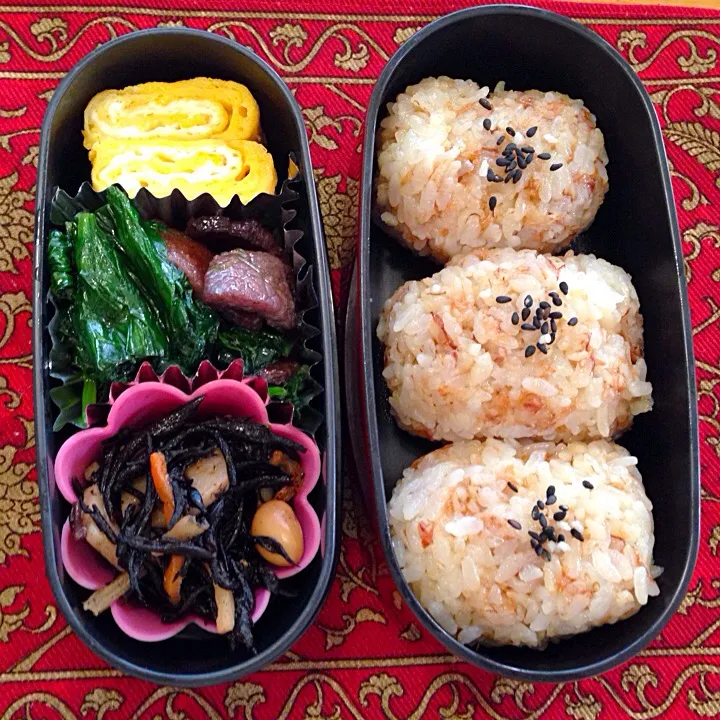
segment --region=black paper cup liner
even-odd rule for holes
[[[155,198],[145,187],[132,199],[143,220],[158,220],[171,227],[184,230],[189,220],[201,216],[225,216],[232,220],[255,219],[281,236],[285,259],[292,264],[295,283],[296,312],[298,317],[296,332],[297,360],[311,369],[309,395],[315,398],[323,389],[312,376],[312,368],[322,359],[319,353],[308,347],[308,341],[319,334],[320,330],[305,319],[307,313],[318,307],[317,295],[313,283],[312,267],[296,248],[304,233],[294,225],[303,177],[291,171],[295,166],[294,159],[290,157],[290,177],[282,183],[278,192],[273,195],[261,193],[245,206],[236,195],[227,206],[223,207],[207,192],[190,201],[177,189],[164,198]],[[59,187],[54,192],[50,216],[52,225],[60,227],[78,212],[85,210],[94,211],[106,204],[105,192],[95,191],[89,182],[84,182],[73,197]],[[71,366],[68,350],[61,337],[57,307],[51,293],[48,298],[55,310],[48,326],[52,345],[50,353],[50,376],[64,385],[71,382],[77,371]],[[294,423],[306,432],[315,433],[322,422],[322,416],[314,407],[306,406]],[[291,404],[274,400],[267,408],[272,421],[287,422],[293,419],[294,409]],[[103,422],[109,409],[107,401],[89,405],[86,415],[87,423],[93,425]],[[159,370],[166,373],[172,366],[163,366]],[[203,362],[213,360],[207,357]]]

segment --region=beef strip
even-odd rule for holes
[[[290,329],[296,325],[295,303],[291,286],[292,278],[292,269],[276,256],[266,252],[237,249],[215,256],[212,260],[205,277],[204,302],[224,312],[250,314],[260,317],[269,325],[281,330]]]
[[[185,274],[195,294],[202,298],[206,273],[213,256],[211,252],[203,245],[193,240],[182,232],[168,228],[161,231],[161,236],[165,243],[168,260]]]
[[[186,232],[192,238],[203,242],[221,252],[237,248],[252,250],[260,250],[279,255],[281,249],[272,231],[265,227],[257,219],[233,220],[223,216],[202,216],[190,220],[187,225]]]
[[[299,363],[293,360],[287,359],[283,359],[272,363],[260,370],[257,374],[264,379],[270,385],[283,385],[297,372],[300,367]]]

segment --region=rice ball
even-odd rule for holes
[[[402,428],[429,439],[451,441],[487,437],[559,440],[611,437],[629,426],[634,416],[652,409],[651,385],[647,380],[639,299],[626,271],[592,255],[547,256],[531,250],[483,249],[459,257],[431,277],[403,284],[385,304],[376,332],[385,347],[383,376],[389,389],[391,409]]]
[[[394,552],[403,574],[419,601],[445,630],[463,643],[506,644],[542,648],[550,640],[566,637],[631,616],[660,591],[655,580],[662,570],[653,563],[654,532],[651,501],[646,496],[635,459],[624,448],[607,441],[525,444],[491,439],[450,444],[419,459],[407,470],[393,492],[388,508]],[[552,503],[542,510],[548,529],[544,530],[535,501],[549,496]]]
[[[543,252],[559,251],[592,222],[608,190],[607,159],[602,132],[596,127],[595,118],[582,102],[556,92],[506,91],[502,82],[492,92],[472,81],[430,77],[407,89],[388,105],[389,114],[381,123],[378,140],[377,214],[388,229],[412,249],[443,262],[465,250],[486,247],[530,248]],[[513,181],[503,182],[508,171],[513,172]]]

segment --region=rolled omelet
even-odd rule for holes
[[[244,205],[261,193],[274,193],[277,179],[272,157],[265,147],[254,141],[207,139],[181,142],[165,139],[151,141],[110,138],[101,138],[92,146],[90,153],[92,185],[98,192],[118,183],[132,199],[143,186],[157,198],[168,196],[174,188],[180,190],[187,199],[191,200],[206,192],[213,196],[221,206],[226,206],[236,193]]]
[[[121,90],[106,90],[94,96],[85,109],[83,131],[85,146],[90,151],[98,141],[106,138],[153,141],[161,139],[187,141],[210,139],[235,141],[260,139],[260,114],[258,105],[248,88],[235,82],[200,77],[171,83],[153,82],[127,87]]]

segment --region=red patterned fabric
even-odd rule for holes
[[[153,686],[111,670],[72,635],[59,615],[44,575],[35,471],[31,375],[32,210],[40,123],[54,86],[67,70],[97,44],[134,29],[178,23],[224,34],[252,47],[284,76],[304,110],[317,175],[339,313],[342,319],[355,241],[362,120],[374,81],[387,59],[415,30],[437,16],[466,4],[447,0],[410,0],[404,3],[297,0],[291,2],[207,0],[201,5],[181,0],[135,0],[133,5],[0,5],[0,720],[170,718],[320,719],[359,718],[569,718],[589,720],[709,717],[720,715],[720,632],[720,576],[717,559],[720,533],[720,185],[720,14],[705,10],[544,2],[537,3],[578,19],[618,48],[646,83],[661,119],[670,162],[686,256],[698,366],[703,484],[703,521],[698,566],[684,604],[658,640],[631,662],[599,678],[561,685],[534,685],[501,679],[457,661],[426,633],[400,601],[359,503],[350,491],[345,492],[340,563],[331,594],[315,625],[283,658],[263,672],[230,684],[194,691]]]

